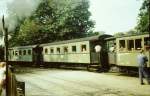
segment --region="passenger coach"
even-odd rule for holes
[[[50,43],[35,45],[28,46],[24,46],[9,48],[9,61],[14,62],[18,61],[24,63],[24,62],[31,63],[31,65],[36,63],[37,64],[43,64],[47,65],[54,64],[58,66],[62,64],[66,65],[67,64],[75,66],[78,65],[82,66],[95,65],[101,65],[102,60],[100,60],[100,53],[96,52],[95,50],[95,46],[97,45],[101,46],[102,50],[101,51],[105,49],[105,44],[104,38],[110,37],[110,35],[99,35],[95,36],[83,38],[70,40],[68,40],[62,41]]]
[[[107,38],[105,39],[107,42],[108,56],[108,60],[110,65],[115,65],[119,67],[121,69],[125,69],[136,68],[138,67],[137,56],[139,53],[141,49],[143,49],[145,53],[145,54],[148,58],[149,59],[147,63],[148,63],[148,67],[150,68],[150,38],[149,34],[144,34],[140,35],[134,35],[130,36],[118,37]]]
[[[20,62],[18,61],[22,62],[20,61],[25,62],[32,62],[33,60],[33,55],[32,57],[33,52],[33,48],[37,45],[33,45],[31,46],[21,46],[9,48],[9,58],[8,56],[9,60],[9,61]]]

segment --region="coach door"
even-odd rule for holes
[[[107,59],[108,63],[109,64],[116,64],[116,43],[115,39],[111,39],[113,40],[107,40],[107,46],[108,60]]]
[[[34,49],[33,47],[33,59],[34,65],[39,66],[41,66],[43,63],[43,55],[42,54],[43,48],[37,45]]]
[[[98,49],[102,49],[99,47],[101,47],[98,41],[93,41],[91,42],[90,43],[90,60],[91,64],[96,64],[101,65],[100,58],[100,50]]]

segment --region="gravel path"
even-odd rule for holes
[[[28,69],[28,72],[24,73],[16,74],[18,80],[23,81],[25,82],[25,86],[26,96],[150,96],[150,85],[140,85],[139,83],[139,79],[135,77],[122,76],[118,74],[114,73],[96,73],[84,71],[69,70],[55,69]]]

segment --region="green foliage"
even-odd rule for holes
[[[114,34],[114,36],[119,37],[125,36],[138,34],[136,30],[135,29],[131,29],[133,30],[130,30],[126,32],[118,32]]]
[[[35,12],[31,17],[25,19],[23,23],[21,24],[20,29],[13,37],[12,41],[11,39],[12,45],[12,46],[17,45],[26,45],[44,43],[48,43],[48,42],[64,40],[69,39],[83,37],[87,36],[88,32],[90,32],[94,26],[94,22],[90,20],[89,19],[91,15],[92,14],[88,11],[89,5],[89,1],[87,0],[67,0],[69,1],[63,0],[43,0]]]
[[[150,9],[149,11],[150,5],[150,0],[144,0],[144,1],[141,8],[140,9],[139,17],[138,20],[138,24],[136,28],[140,34],[141,33],[149,32],[150,24],[149,23],[149,19]]]
[[[133,29],[128,31],[124,34],[129,35],[133,35],[138,34],[136,30]]]
[[[125,36],[125,33],[123,32],[118,32],[114,34],[114,36],[119,37]]]
[[[87,32],[89,32],[92,27],[94,27],[94,25],[93,21],[89,20],[89,18],[91,14],[88,10],[89,6],[88,1],[83,0],[82,2],[73,9],[66,13],[67,15],[68,13],[68,15],[64,23],[63,28],[65,28],[60,31],[64,34],[63,35],[64,39],[69,39],[82,37],[86,36]]]
[[[89,31],[87,34],[87,36],[91,36],[100,35],[102,35],[106,33],[103,31],[98,31],[92,32],[94,31]]]
[[[101,34],[99,32],[95,32],[91,31],[87,33],[87,36],[93,36]]]

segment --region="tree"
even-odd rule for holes
[[[89,5],[89,4],[88,0],[82,0],[79,5],[78,5],[73,9],[66,13],[67,14],[69,15],[67,16],[63,25],[63,29],[61,31],[63,34],[64,39],[69,39],[76,38],[85,37],[88,32],[90,32],[94,26],[94,22],[91,20],[89,20],[89,19],[91,15],[92,14],[88,11]]]
[[[88,12],[89,5],[89,1],[87,0],[67,0],[69,1],[63,0],[43,0],[37,9],[31,17],[25,19],[25,20],[22,25],[21,23],[20,29],[16,35],[15,38],[16,36],[15,40],[11,40],[17,42],[13,45],[25,45],[42,43],[46,43],[54,41],[64,40],[69,39],[82,37],[86,36],[89,31],[94,27],[94,22],[89,19],[90,15],[91,15],[89,11]]]
[[[144,1],[141,8],[140,7],[140,12],[138,18],[138,23],[136,28],[138,31],[138,33],[142,33],[149,32],[150,30],[149,31],[150,25],[149,18],[150,10],[149,12],[150,4],[150,0],[144,0]]]
[[[127,35],[133,35],[137,34],[137,31],[134,29],[132,29],[124,33]]]
[[[123,32],[118,32],[114,34],[114,36],[119,37],[125,36],[125,33]]]

